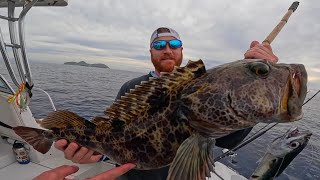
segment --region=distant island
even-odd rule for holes
[[[82,66],[93,67],[104,68],[108,68],[109,70],[109,67],[107,65],[100,63],[89,64],[84,61],[79,61],[81,62],[66,62],[63,64],[68,65],[73,65]]]

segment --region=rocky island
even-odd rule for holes
[[[84,62],[86,61],[81,61],[79,62],[66,62],[63,64],[68,65],[73,65],[82,66],[93,67],[104,68],[108,68],[108,69],[110,68],[106,65],[101,63],[97,63],[91,64]]]

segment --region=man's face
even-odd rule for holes
[[[174,66],[179,66],[181,65],[183,56],[182,53],[183,47],[175,49],[170,48],[169,44],[167,43],[166,47],[160,50],[157,50],[152,47],[151,47],[150,51],[151,55],[151,60],[155,68],[155,72],[157,73],[164,72],[170,72],[173,70]],[[169,36],[163,36],[165,37],[160,37],[155,39],[154,42],[160,40],[171,40],[176,38]]]

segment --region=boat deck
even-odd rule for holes
[[[52,148],[45,157],[45,159],[39,163],[31,162],[27,164],[19,164],[15,159],[12,149],[12,145],[1,138],[0,139],[0,180],[28,180],[32,179],[41,173],[57,167],[63,165],[76,165],[80,167],[79,171],[68,178],[78,179],[82,179],[86,178],[91,177],[97,174],[108,170],[114,167],[114,165],[110,163],[106,162],[95,163],[91,164],[75,164],[68,160],[64,159],[63,153]]]
[[[32,179],[41,173],[57,167],[63,165],[75,165],[80,167],[79,171],[72,175],[68,176],[68,178],[77,179],[84,179],[95,175],[108,170],[114,168],[113,164],[109,162],[104,162],[89,164],[75,164],[68,160],[64,159],[63,153],[53,148],[45,155],[45,159],[39,163],[31,162],[27,164],[20,164],[16,162],[15,157],[12,151],[12,145],[1,138],[0,139],[0,180],[28,180]],[[223,178],[225,180],[246,180],[246,178],[240,175],[223,164],[216,161],[215,165],[215,169],[219,176],[211,172],[211,178],[207,178],[207,180],[219,180]]]

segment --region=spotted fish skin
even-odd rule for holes
[[[175,154],[182,142],[190,136],[193,130],[189,125],[189,120],[185,118],[180,109],[180,100],[179,102],[180,93],[186,85],[206,72],[204,67],[202,61],[189,63],[186,68],[176,68],[173,74],[166,73],[162,73],[162,78],[154,78],[147,82],[143,82],[141,86],[137,86],[135,90],[132,91],[124,97],[117,101],[109,108],[105,111],[106,117],[111,118],[112,124],[109,136],[107,136],[105,142],[114,142],[113,150],[107,154],[114,160],[122,163],[128,162],[135,162],[140,169],[154,169],[169,165],[175,156]],[[93,122],[105,124],[105,120],[94,119]],[[134,113],[134,121],[129,117]],[[106,148],[110,148],[110,144],[105,144]],[[117,138],[114,137],[116,133]]]
[[[274,64],[263,60],[256,60],[252,61],[242,60],[222,65],[206,71],[203,62],[200,60],[195,62],[189,62],[185,67],[177,68],[171,73],[162,73],[160,78],[153,78],[137,87],[129,93],[113,103],[105,112],[105,116],[96,117],[90,122],[71,112],[65,111],[52,112],[41,122],[41,126],[49,130],[29,130],[24,127],[14,127],[15,132],[41,152],[45,153],[49,149],[36,146],[40,144],[48,145],[50,141],[63,138],[72,141],[106,155],[119,164],[131,162],[136,164],[138,169],[153,169],[163,167],[172,163],[174,168],[196,168],[189,170],[184,170],[186,176],[175,170],[170,170],[168,179],[185,179],[189,177],[193,179],[204,179],[212,169],[213,161],[211,155],[211,151],[214,139],[238,130],[251,127],[260,122],[290,122],[302,118],[301,106],[306,94],[306,83],[307,75],[303,65]],[[194,154],[188,159],[183,159],[190,154]],[[198,164],[191,164],[195,162],[201,162]]]
[[[238,61],[227,64],[208,70],[206,74],[188,84],[181,93],[182,95],[181,99],[184,112],[191,120],[191,124],[198,130],[200,129],[204,133],[212,134],[223,133],[249,127],[261,122],[269,123],[272,122],[289,122],[301,119],[302,113],[301,107],[306,94],[307,89],[306,85],[307,79],[307,75],[303,65],[274,64],[261,60],[253,61]],[[254,71],[265,68],[269,66],[269,73],[258,75]]]

